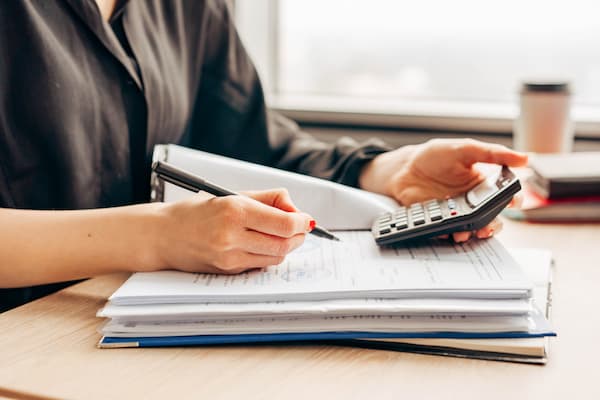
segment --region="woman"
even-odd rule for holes
[[[5,2],[0,5],[0,162],[0,288],[21,288],[0,291],[0,308],[8,308],[57,288],[45,285],[117,271],[149,271],[172,268],[188,271],[233,273],[279,263],[286,254],[301,244],[314,222],[310,216],[297,210],[284,190],[248,193],[248,197],[213,198],[208,195],[172,204],[148,203],[149,161],[152,148],[156,143],[178,143],[211,152],[317,176],[389,195],[406,203],[463,192],[482,179],[471,165],[480,161],[518,166],[526,163],[526,157],[503,147],[469,140],[438,140],[394,150],[375,140],[360,145],[346,138],[333,145],[326,145],[301,132],[294,123],[267,110],[257,74],[237,35],[229,9],[223,1],[195,1],[42,0]],[[476,233],[478,237],[488,237],[500,226],[496,222]],[[468,240],[470,233],[455,234],[456,241]]]

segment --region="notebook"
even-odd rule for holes
[[[534,173],[531,178],[530,183],[533,189],[539,193],[543,198],[553,199],[573,197],[600,196],[600,152],[578,152],[574,153],[537,155],[531,157],[530,165]]]

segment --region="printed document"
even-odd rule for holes
[[[136,273],[109,298],[115,304],[170,304],[175,303],[292,301],[355,298],[439,298],[519,299],[530,297],[531,283],[504,247],[495,239],[469,241],[463,244],[455,244],[448,241],[428,241],[417,244],[412,243],[396,247],[382,248],[376,245],[370,232],[366,231],[337,232],[342,242],[336,242],[309,236],[304,245],[290,254],[282,264],[233,276],[165,271],[149,273]]]

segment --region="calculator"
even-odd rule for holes
[[[382,215],[375,220],[371,230],[377,245],[389,245],[408,240],[424,239],[454,232],[478,230],[486,226],[509,204],[513,197],[521,188],[519,180],[508,167],[503,166],[498,172],[489,176],[485,180],[469,191],[458,196],[444,199],[436,199],[410,205]]]

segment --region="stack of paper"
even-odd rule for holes
[[[427,354],[474,358],[490,360],[543,364],[547,361],[548,337],[538,337],[536,338],[477,339],[375,339],[336,341],[337,345],[344,345]],[[527,276],[534,282],[534,303],[549,317],[551,309],[551,285],[553,270],[552,256],[549,250],[535,249],[512,249],[511,253],[522,267]]]
[[[343,241],[335,242],[311,237],[280,265],[233,276],[185,273],[170,271],[135,274],[112,295],[109,302],[97,315],[110,319],[102,328],[101,347],[136,346],[156,346],[301,340],[421,338],[453,339],[532,338],[554,335],[543,314],[532,299],[533,283],[497,239],[473,241],[460,245],[444,241],[432,241],[391,248],[379,248],[369,232],[337,232]]]
[[[445,241],[431,241],[392,248],[378,248],[370,232],[373,219],[383,212],[399,207],[393,199],[319,179],[172,145],[156,145],[153,161],[166,161],[234,190],[287,187],[300,209],[308,212],[327,228],[335,230],[342,243],[309,237],[303,246],[288,256],[285,262],[279,265],[234,276],[183,273],[171,271],[135,274],[116,291],[97,316],[109,318],[101,329],[100,347],[172,346],[235,343],[318,340],[358,346],[516,361],[541,362],[545,360],[546,337],[555,335],[538,306],[543,308],[545,300],[533,301],[534,282],[495,239],[458,245]],[[152,200],[157,201],[176,201],[193,194],[152,176]],[[531,259],[545,259],[542,287],[548,282],[550,259],[538,256]]]

